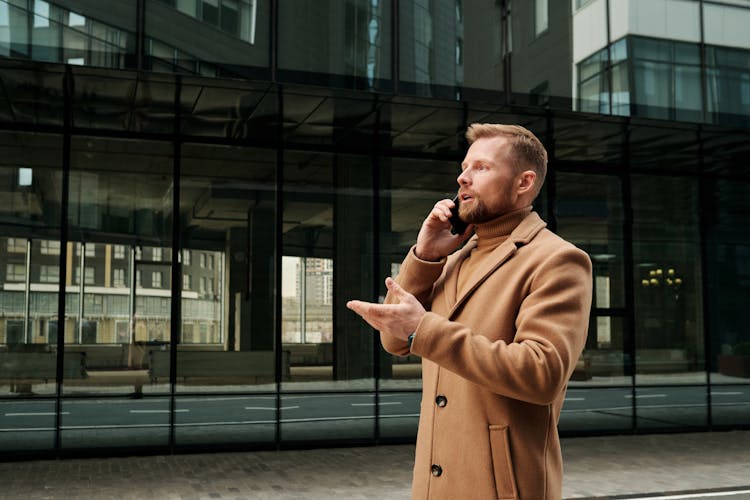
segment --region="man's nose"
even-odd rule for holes
[[[460,186],[467,185],[470,183],[470,176],[467,171],[463,171],[457,178],[457,181]]]

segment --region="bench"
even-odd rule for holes
[[[656,348],[653,349],[638,349],[636,352],[636,369],[638,374],[659,373],[669,373],[686,372],[690,370],[690,362],[686,349]]]
[[[224,384],[273,382],[275,378],[275,366],[276,356],[274,351],[177,351],[177,357],[176,378],[183,382],[190,381],[198,383]],[[167,350],[150,350],[148,354],[149,360],[149,377],[152,383],[169,381],[170,370],[169,357],[171,353]],[[289,352],[283,351],[282,356],[283,376],[285,380],[289,380]]]
[[[90,370],[106,370],[119,369],[128,366],[128,344],[69,344],[65,346],[66,352],[81,352],[86,354],[86,367]]]
[[[20,393],[31,393],[32,384],[38,382],[47,383],[51,380],[55,382],[57,374],[57,353],[51,352],[0,352],[0,382],[7,383],[11,386],[11,392]],[[81,379],[86,378],[86,355],[81,352],[64,352],[63,357],[63,379]]]
[[[333,347],[331,343],[317,343],[303,344],[287,343],[283,345],[283,349],[289,352],[289,363],[293,366],[314,366],[331,365],[333,362]]]

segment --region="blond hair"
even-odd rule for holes
[[[545,148],[536,136],[530,131],[522,126],[516,125],[481,123],[474,123],[469,126],[466,133],[466,138],[470,144],[481,138],[506,137],[509,141],[508,159],[517,173],[527,169],[533,170],[536,174],[534,196],[538,195],[546,177],[548,156]]]

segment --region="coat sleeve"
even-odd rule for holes
[[[411,351],[497,394],[536,404],[549,404],[559,395],[567,382],[584,347],[587,334],[592,295],[592,267],[588,254],[570,245],[554,253],[544,260],[532,276],[528,295],[523,299],[515,321],[515,331],[506,336],[515,339],[510,343],[500,340],[494,341],[482,335],[474,334],[468,326],[431,312],[426,313],[417,328]]]
[[[415,247],[412,247],[403,261],[398,275],[395,279],[403,289],[414,295],[427,310],[429,310],[433,294],[434,284],[441,275],[447,259],[444,258],[436,262],[425,261],[417,258],[414,251]],[[386,351],[392,354],[403,356],[410,354],[410,350],[407,342],[396,338],[391,335],[380,332],[381,343]],[[389,304],[398,302],[389,291],[383,303]]]

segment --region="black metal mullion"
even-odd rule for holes
[[[631,429],[634,433],[637,429],[636,366],[635,355],[636,348],[635,337],[634,284],[633,241],[633,228],[634,218],[632,202],[632,189],[630,165],[630,118],[627,118],[624,123],[623,162],[627,169],[622,175],[622,196],[624,220],[623,225],[623,237],[624,245],[623,249],[625,297],[626,322],[625,327],[625,335],[623,348],[624,354],[630,355],[630,363],[625,367],[631,370],[631,396],[632,412]]]
[[[283,232],[283,194],[284,172],[283,121],[284,104],[283,99],[283,86],[279,85],[277,97],[278,108],[277,113],[276,177],[275,196],[275,234],[276,242],[274,256],[275,279],[274,304],[275,316],[274,320],[275,348],[275,371],[276,393],[275,429],[274,441],[277,449],[281,447],[281,398],[283,359],[282,344],[282,302],[281,298],[282,280]]]
[[[54,447],[56,454],[60,453],[62,445],[61,427],[62,421],[62,395],[64,371],[65,333],[65,305],[66,301],[65,278],[67,274],[68,221],[68,211],[70,178],[72,110],[72,97],[74,92],[72,72],[70,66],[66,66],[63,78],[63,91],[64,107],[63,122],[64,126],[62,160],[62,189],[60,206],[61,216],[58,292],[58,309],[56,359],[56,384],[55,407],[55,430]]]
[[[550,167],[555,165],[554,124],[552,113],[548,108],[545,113],[546,124],[545,139],[545,146],[548,156],[547,178],[544,180],[547,187],[546,193],[547,209],[548,209],[547,220],[551,231],[557,232],[557,218],[555,214],[554,207],[557,200],[556,191],[556,184],[557,180],[556,169]]]
[[[380,107],[378,94],[373,94],[375,118],[371,156],[371,164],[372,170],[371,177],[372,187],[371,191],[373,199],[371,205],[373,212],[371,221],[373,225],[373,254],[371,263],[372,267],[372,296],[374,300],[379,294],[379,283],[381,274],[380,263],[380,234],[381,226],[379,190],[380,168],[379,144],[380,136]],[[379,443],[380,437],[380,379],[381,375],[380,356],[380,344],[379,335],[373,335],[372,337],[373,355],[372,353],[375,398],[374,438],[375,444]]]
[[[704,172],[704,156],[702,130],[702,126],[699,126],[697,137],[698,141],[699,167],[698,185],[700,258],[701,266],[701,279],[703,323],[704,358],[704,368],[706,372],[706,396],[708,429],[713,430],[713,418],[711,388],[712,388],[711,375],[713,366],[712,337],[712,324],[711,319],[714,313],[710,306],[711,288],[709,281],[709,269],[712,261],[709,256],[709,246],[710,209],[715,193],[710,190],[708,185],[709,179]]]
[[[145,54],[145,0],[137,0],[136,9],[136,70],[140,71],[146,69],[144,68]]]
[[[271,0],[270,4],[269,35],[269,58],[271,74],[271,81],[276,82],[278,78],[278,41],[279,11],[278,0]]]
[[[400,44],[400,11],[399,0],[391,0],[392,17],[391,38],[391,76],[393,84],[393,95],[397,95],[399,90],[400,72]]]
[[[700,34],[699,50],[700,60],[700,71],[701,93],[702,116],[701,117],[702,122],[708,123],[708,98],[707,94],[708,90],[707,80],[708,76],[707,71],[705,34],[704,21],[704,0],[699,0],[699,12]],[[701,152],[700,159],[702,163],[702,150]]]
[[[175,447],[176,401],[175,392],[176,394],[177,345],[180,341],[181,325],[181,294],[182,282],[181,264],[179,258],[181,229],[180,224],[180,187],[181,165],[181,137],[180,139],[182,77],[177,75],[175,81],[173,139],[173,198],[172,217],[171,302],[170,340],[170,376],[169,447],[173,452]]]
[[[613,115],[613,109],[612,92],[613,88],[612,83],[612,52],[611,48],[612,46],[610,22],[610,0],[605,0],[605,14],[606,30],[607,58],[605,70],[607,89],[609,115]]]

